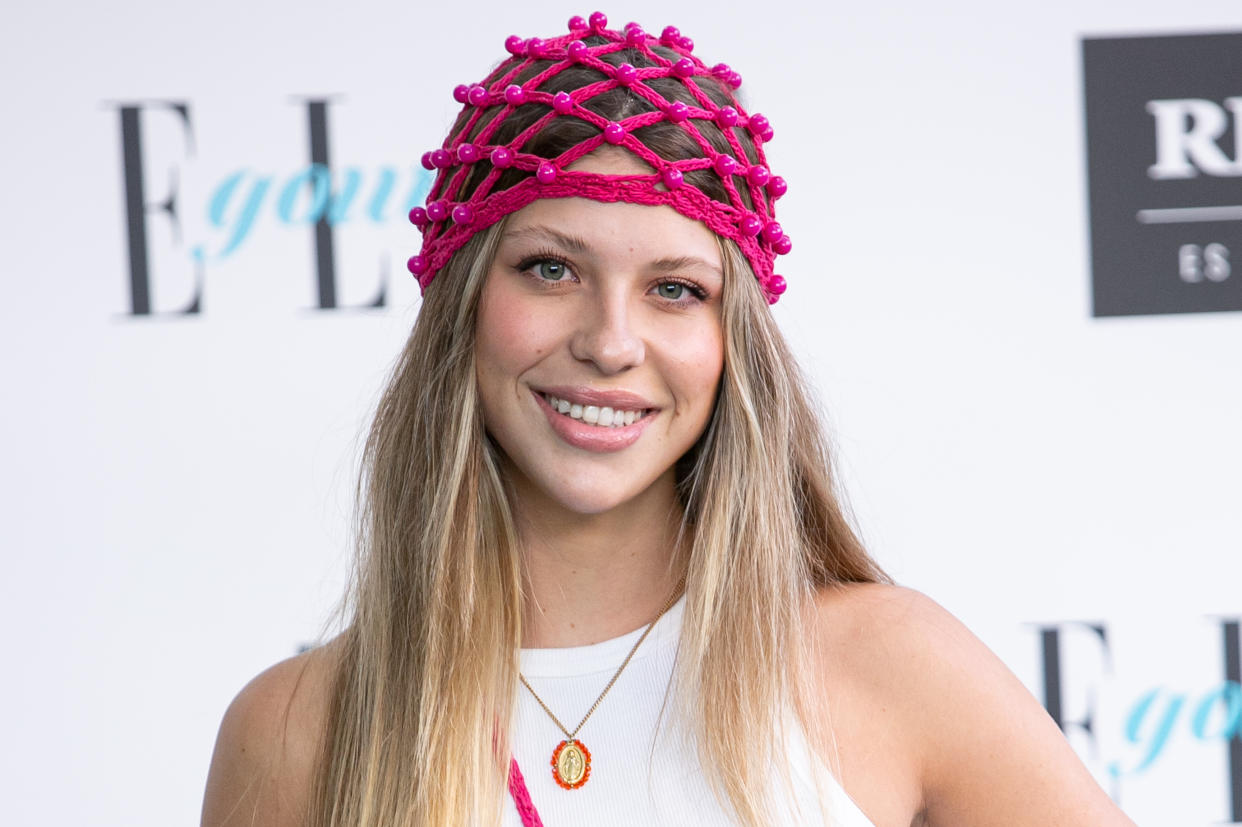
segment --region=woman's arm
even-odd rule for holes
[[[835,705],[847,711],[843,724],[846,751],[865,753],[858,746],[880,714],[885,717],[881,735],[901,754],[890,762],[895,777],[908,779],[912,822],[921,817],[927,825],[1030,827],[1052,825],[1095,827],[1132,824],[1100,788],[1046,712],[1002,662],[948,612],[918,592],[889,586],[854,586],[826,593],[821,603],[819,628],[828,642],[820,672],[825,680],[844,678],[845,689]],[[861,794],[875,788],[873,775],[878,771],[888,777],[883,756],[861,766]],[[863,692],[865,699],[848,697]]]
[[[202,827],[234,827],[258,825],[265,827],[299,827],[305,823],[327,702],[332,644],[271,666],[243,688],[228,708],[220,728],[207,781],[201,821]]]

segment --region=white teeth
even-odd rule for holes
[[[632,424],[644,416],[643,410],[622,410],[606,407],[579,404],[547,394],[542,394],[551,408],[559,413],[598,427],[622,428]]]

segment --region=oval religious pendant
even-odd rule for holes
[[[581,742],[572,739],[563,741],[554,750],[551,761],[554,779],[563,789],[575,789],[581,787],[589,779],[591,755]]]

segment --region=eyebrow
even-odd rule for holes
[[[533,225],[519,229],[507,231],[504,235],[505,238],[513,239],[550,240],[565,249],[576,254],[583,254],[589,251],[589,243],[578,237],[564,234],[544,225]]]
[[[590,253],[590,244],[579,237],[565,234],[545,225],[532,225],[508,231],[504,235],[505,239],[551,241],[569,252],[579,255]],[[694,267],[701,267],[723,278],[722,267],[699,256],[676,256],[657,259],[647,265],[650,269],[660,272],[669,273]]]
[[[648,265],[651,269],[661,272],[674,272],[695,267],[701,267],[723,278],[723,273],[721,267],[697,256],[682,256],[658,259]]]

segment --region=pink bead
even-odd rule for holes
[[[536,177],[539,182],[545,184],[550,184],[555,180],[557,173],[555,166],[551,163],[545,161],[538,166],[536,173]]]
[[[468,102],[474,106],[481,106],[487,101],[488,95],[487,91],[482,85],[475,85],[468,90]]]
[[[453,156],[448,150],[441,148],[432,152],[431,157],[432,162],[435,167],[441,169],[451,166],[453,162]]]
[[[766,286],[768,292],[776,296],[783,294],[787,288],[786,280],[782,276],[773,274],[767,281]]]
[[[694,41],[690,38],[686,36],[681,36],[676,43],[677,47],[686,52],[692,52],[694,48]]]
[[[634,47],[640,46],[646,41],[647,35],[641,28],[636,25],[632,28],[630,28],[626,31],[625,38],[627,45]]]
[[[773,243],[773,250],[779,255],[786,255],[792,250],[792,243],[790,237],[787,235],[782,235],[778,240]]]
[[[779,176],[774,176],[766,183],[766,190],[773,199],[779,198],[787,192],[788,188],[786,180]]]
[[[677,39],[681,37],[679,29],[675,26],[670,25],[663,28],[660,38],[660,42],[667,46],[672,46],[676,44]]]
[[[408,215],[410,223],[420,228],[425,227],[429,221],[427,214],[424,208],[420,207],[415,207],[410,210]]]
[[[624,128],[619,124],[615,122],[611,122],[604,128],[604,138],[610,144],[615,145],[620,144],[624,141],[626,133]]]
[[[750,237],[758,235],[763,226],[763,220],[757,215],[753,214],[749,214],[744,217],[740,223],[740,228],[743,234]]]
[[[494,167],[503,169],[508,167],[512,164],[513,158],[511,151],[504,147],[497,147],[491,152],[490,160]]]
[[[589,24],[591,28],[596,31],[600,31],[606,28],[607,24],[607,17],[603,12],[595,11],[589,17]]]
[[[534,58],[540,58],[544,56],[545,52],[545,42],[540,38],[535,37],[528,40],[526,44],[526,52],[529,57]]]
[[[769,126],[769,121],[763,114],[751,114],[748,120],[748,126],[751,131],[757,135]]]
[[[512,35],[505,39],[504,45],[507,51],[515,56],[522,56],[525,52],[525,41],[520,37],[516,35]]]
[[[686,120],[689,113],[689,109],[687,105],[680,101],[675,101],[667,108],[667,116],[668,120],[674,123],[679,123]]]
[[[714,167],[717,173],[723,177],[729,176],[736,172],[738,165],[735,159],[727,155],[722,155],[717,157],[714,163]]]
[[[775,242],[784,235],[782,227],[778,222],[773,221],[766,224],[763,229],[763,238],[770,243]]]
[[[427,215],[434,221],[443,221],[448,215],[448,210],[446,204],[442,201],[433,201],[428,204],[426,208]]]
[[[735,108],[731,106],[724,106],[716,113],[715,120],[720,126],[725,128],[734,126],[738,120],[738,114]]]
[[[576,61],[580,61],[588,55],[589,48],[586,43],[579,41],[573,41],[566,47],[567,54],[570,59]]]
[[[731,88],[736,89],[742,85],[742,76],[738,73],[734,71],[729,74],[725,81]]]
[[[437,169],[432,161],[432,151],[427,151],[421,157],[421,164],[425,169],[430,170]]]
[[[526,99],[526,91],[519,85],[515,84],[511,84],[505,88],[504,96],[506,101],[509,105],[518,106],[524,103]]]
[[[728,77],[732,70],[728,64],[724,63],[717,63],[711,70],[712,74],[717,77],[723,79]]]
[[[770,173],[768,169],[761,165],[755,165],[750,167],[747,173],[747,177],[750,183],[757,187],[763,186],[770,178]]]
[[[767,297],[767,301],[769,305],[773,305],[778,302],[779,296],[768,292]]]
[[[615,71],[615,76],[618,82],[627,86],[632,84],[637,79],[637,71],[634,66],[628,63],[622,63]]]
[[[462,204],[453,208],[451,215],[455,224],[462,225],[467,225],[472,223],[474,217],[471,209],[468,205]]]
[[[770,142],[774,136],[774,129],[770,126],[768,126],[761,131],[757,137],[764,143]]]
[[[428,266],[426,261],[422,255],[416,255],[409,258],[407,262],[407,268],[414,276],[422,276],[426,271]]]
[[[566,114],[573,110],[574,104],[572,97],[567,93],[563,91],[555,94],[553,98],[553,109],[560,114]]]
[[[695,66],[694,61],[689,58],[682,58],[674,63],[673,68],[674,73],[679,76],[685,78],[694,75]]]
[[[467,103],[467,96],[469,88],[466,84],[460,84],[453,89],[453,96],[456,101],[460,103]]]
[[[458,161],[463,164],[471,164],[478,160],[479,156],[478,148],[471,144],[467,143],[459,146],[456,153]]]
[[[622,28],[622,32],[627,32],[633,29],[641,29],[641,26],[635,21],[628,21]]]
[[[672,190],[680,188],[684,182],[684,177],[681,171],[675,168],[667,168],[662,174],[662,180],[667,189]]]
[[[569,30],[574,33],[580,33],[588,30],[589,25],[583,17],[576,15],[569,19],[568,24]]]

